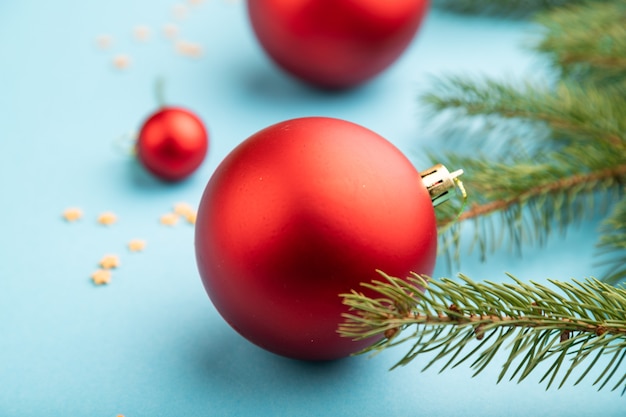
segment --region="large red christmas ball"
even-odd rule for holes
[[[338,336],[337,329],[342,320],[341,314],[347,311],[339,295],[354,289],[362,290],[361,283],[379,278],[376,268],[398,277],[407,277],[411,271],[431,275],[435,261],[437,236],[434,211],[429,194],[418,172],[399,150],[378,134],[356,124],[332,118],[311,117],[285,121],[261,130],[237,146],[217,168],[206,187],[198,210],[195,238],[197,264],[207,293],[221,315],[236,331],[255,344],[277,354],[300,359],[325,360],[347,356],[374,342],[370,340],[357,342]]]
[[[201,165],[207,153],[208,147],[208,136],[205,126],[199,117],[190,111],[179,107],[162,107],[150,116],[142,125],[136,145],[137,155],[140,162],[150,173],[165,181],[179,181],[189,176]]]
[[[352,87],[371,79],[396,61],[413,39],[428,9],[429,0],[247,0],[248,12],[252,27],[261,45],[270,57],[283,69],[304,81],[326,88],[336,89]]]

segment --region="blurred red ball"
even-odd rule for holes
[[[252,27],[261,45],[267,53],[280,67],[300,79],[315,85],[332,89],[349,88],[365,82],[383,71],[398,59],[411,42],[420,26],[429,6],[429,0],[247,0],[248,12]]]
[[[198,211],[195,235],[197,265],[207,293],[221,315],[239,333],[262,348],[281,355],[305,360],[326,360],[344,357],[370,344],[372,340],[356,342],[339,336],[337,330],[346,309],[338,295],[354,289],[364,291],[360,283],[380,278],[375,269],[400,277],[406,277],[411,272],[432,275],[436,256],[437,236],[434,208],[419,173],[405,156],[387,140],[370,130],[350,122],[325,117],[312,117],[285,121],[261,130],[243,142],[228,155],[215,171],[204,191]]]
[[[153,175],[165,181],[173,182],[183,180],[193,173],[202,163],[207,153],[209,144],[207,130],[199,117],[190,111],[179,107],[162,107],[148,118],[144,123],[140,131],[136,146],[137,154],[140,163]]]

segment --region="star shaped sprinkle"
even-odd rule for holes
[[[98,223],[108,226],[113,224],[117,222],[117,217],[114,213],[110,212],[103,212],[98,218]]]
[[[131,61],[129,56],[124,54],[117,54],[113,59],[113,66],[117,69],[124,70],[122,69],[127,69],[130,65]]]
[[[115,268],[119,267],[120,263],[118,256],[114,255],[106,255],[100,260],[99,264],[102,268],[106,270]]]
[[[178,215],[186,219],[189,224],[195,224],[196,220],[196,212],[190,204],[182,202],[175,203],[173,212]]]
[[[197,216],[195,212],[191,212],[193,213],[189,213],[184,216],[188,223],[189,223],[193,225],[196,223],[196,218]]]
[[[103,34],[104,35],[99,35],[96,39],[96,44],[99,49],[105,50],[110,48],[113,42],[113,38],[109,35]]]
[[[171,226],[172,226],[176,225],[179,219],[179,216],[175,213],[169,213],[162,215],[160,218],[160,223],[164,225]]]
[[[142,25],[135,27],[133,32],[136,39],[140,41],[145,41],[149,40],[151,33],[151,31],[149,27]]]
[[[128,244],[128,249],[133,252],[137,252],[141,251],[145,248],[146,244],[146,240],[136,239],[132,239]]]
[[[81,219],[83,214],[81,209],[73,207],[67,209],[63,212],[63,216],[66,221],[69,222],[73,222],[78,220]]]
[[[188,9],[186,5],[182,4],[177,4],[172,7],[172,13],[175,18],[179,20],[185,19],[186,18],[188,13]]]
[[[163,25],[163,33],[165,37],[169,39],[173,39],[176,38],[179,32],[179,27],[174,24],[170,23]]]
[[[203,47],[199,44],[186,41],[178,41],[175,46],[178,53],[182,55],[190,57],[197,58],[201,57],[203,53]]]
[[[190,204],[183,202],[179,202],[174,205],[173,209],[174,213],[179,214],[177,215],[185,216],[194,212],[194,210],[191,206]]]
[[[108,270],[99,269],[92,274],[91,277],[95,285],[102,285],[109,284],[111,279],[111,272]]]

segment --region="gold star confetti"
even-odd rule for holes
[[[68,222],[73,222],[78,220],[81,219],[83,214],[81,209],[79,208],[72,207],[67,209],[63,212],[63,215],[64,219]]]
[[[99,223],[103,225],[111,225],[117,222],[117,217],[114,213],[110,212],[103,212],[98,218],[98,223]]]
[[[106,50],[108,49],[112,46],[113,40],[112,36],[102,34],[104,35],[99,35],[96,39],[96,44],[99,49]]]
[[[99,269],[92,274],[91,277],[95,285],[100,285],[109,284],[111,279],[111,272],[108,270]]]
[[[135,38],[140,41],[148,41],[151,35],[151,32],[150,28],[144,25],[141,25],[134,28],[133,33]]]
[[[114,255],[106,255],[100,260],[99,264],[102,268],[106,270],[115,268],[119,267],[120,263],[118,256]]]
[[[172,226],[176,225],[179,219],[179,216],[175,213],[169,213],[162,215],[160,218],[160,223],[164,225],[171,226]]]
[[[117,54],[113,59],[113,66],[117,69],[124,70],[122,69],[127,69],[130,65],[131,61],[129,56],[124,54]]]
[[[184,202],[180,202],[173,205],[173,212],[181,216],[184,216],[195,213],[193,207],[189,204]]]
[[[186,41],[177,41],[175,47],[177,52],[182,55],[190,57],[197,58],[201,57],[203,53],[203,49],[201,45],[194,43]]]
[[[177,37],[179,32],[179,28],[175,24],[169,23],[170,24],[165,24],[163,27],[163,33],[165,37],[169,39],[173,39]]]
[[[196,220],[196,212],[190,204],[183,202],[179,202],[174,205],[174,213],[185,218],[186,221],[191,224],[195,224]]]
[[[184,216],[188,223],[189,223],[193,225],[196,223],[196,218],[197,216],[195,212],[191,212],[193,213],[189,213]]]
[[[172,13],[175,18],[180,20],[186,18],[188,13],[188,9],[186,5],[182,4],[175,4],[172,9]]]
[[[133,252],[137,252],[141,251],[145,248],[146,244],[146,240],[136,239],[132,239],[128,244],[128,249]]]

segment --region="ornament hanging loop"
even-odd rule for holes
[[[438,164],[421,173],[422,180],[430,195],[434,207],[450,199],[452,190],[458,188],[462,193],[464,198],[466,198],[465,190],[460,180],[457,178],[463,174],[462,168],[451,173],[443,164]]]
[[[462,199],[462,203],[458,213],[454,219],[446,224],[443,228],[439,230],[439,235],[458,221],[466,207],[467,203],[467,193],[463,184],[459,177],[464,173],[462,169],[457,170],[451,173],[448,170],[443,164],[438,164],[421,173],[422,180],[430,195],[434,207],[450,199],[452,190],[455,189],[461,193]]]

